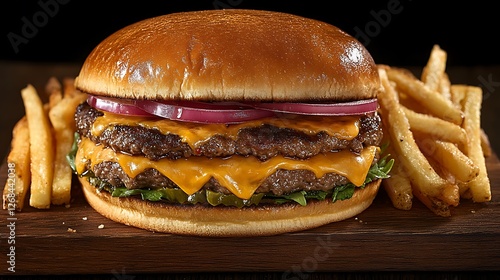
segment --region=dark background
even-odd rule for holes
[[[39,1],[9,1],[9,7],[4,5],[1,14],[1,60],[49,62],[72,62],[81,63],[94,46],[107,36],[118,29],[139,20],[158,15],[183,11],[221,8],[226,7],[273,10],[287,12],[317,19],[336,25],[348,33],[360,39],[371,53],[377,63],[421,66],[426,62],[433,44],[438,44],[448,52],[448,65],[486,65],[499,64],[498,43],[499,11],[488,2],[483,0],[469,1],[464,3],[435,1],[399,0],[334,2],[306,0],[298,1],[261,1],[239,0],[181,1],[95,1],[73,0],[41,0]],[[11,41],[17,35],[25,38],[24,43],[19,43],[17,53]],[[36,30],[30,29],[27,37],[22,35],[28,24],[26,22],[33,24]],[[51,13],[44,11],[43,4],[50,6]],[[362,31],[365,37],[359,37]]]

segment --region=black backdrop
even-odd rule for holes
[[[479,0],[462,3],[455,2],[402,0],[331,2],[311,0],[289,1],[216,0],[202,1],[105,1],[63,0],[38,0],[33,1],[9,1],[9,6],[4,2],[1,14],[1,59],[8,60],[51,62],[82,62],[95,45],[114,31],[131,23],[145,18],[168,13],[193,10],[227,8],[242,8],[276,10],[318,19],[335,25],[359,39],[371,53],[377,63],[405,66],[409,65],[420,66],[426,62],[433,44],[438,44],[448,52],[448,65],[485,65],[500,64],[498,52],[499,22],[499,12],[487,1]]]

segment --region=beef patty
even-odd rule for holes
[[[177,159],[183,157],[195,156],[216,157],[226,157],[236,154],[244,156],[254,156],[263,161],[278,155],[301,159],[305,159],[321,153],[350,149],[352,152],[359,153],[364,146],[379,145],[382,137],[381,120],[379,114],[372,114],[361,117],[359,135],[351,140],[340,139],[323,132],[313,135],[287,128],[281,128],[265,124],[257,127],[242,128],[235,139],[220,135],[216,135],[205,141],[194,150],[176,134],[162,134],[158,129],[150,129],[140,126],[115,125],[106,129],[98,136],[92,135],[91,130],[92,125],[103,113],[85,103],[78,106],[75,116],[77,130],[81,136],[89,138],[94,142],[111,148],[115,151],[133,155],[144,156],[152,160],[158,160],[162,158]]]

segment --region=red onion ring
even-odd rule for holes
[[[348,102],[328,104],[318,103],[250,103],[228,102],[214,102],[180,101],[162,102],[146,100],[138,100],[111,98],[89,95],[87,102],[92,106],[98,109],[118,114],[136,116],[156,116],[173,120],[189,122],[204,123],[216,123],[233,124],[273,116],[277,113],[284,113],[304,115],[338,116],[353,115],[359,115],[374,112],[378,109],[377,99],[372,99]]]
[[[87,99],[87,103],[91,106],[98,109],[109,112],[117,114],[133,116],[152,116],[148,113],[136,106],[135,105],[135,101],[127,99],[121,99],[104,97],[89,95]]]
[[[136,106],[153,115],[174,120],[201,123],[218,123],[231,124],[244,122],[271,116],[273,116],[275,112],[264,110],[256,109],[238,105],[231,103],[230,105],[226,106],[220,103],[216,104],[195,102],[160,102],[145,100],[135,102]]]
[[[372,99],[349,102],[327,104],[319,103],[253,103],[252,107],[259,109],[269,110],[274,112],[298,114],[311,115],[334,116],[358,115],[375,112],[378,108],[378,103],[376,98]]]

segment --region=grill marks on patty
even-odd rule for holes
[[[301,159],[305,159],[321,153],[347,149],[357,153],[361,151],[364,145],[378,145],[382,137],[380,116],[373,114],[361,118],[359,135],[351,141],[340,139],[323,132],[316,135],[308,135],[302,132],[286,128],[281,128],[269,125],[241,129],[238,134],[237,139],[216,135],[205,141],[193,151],[190,146],[186,143],[176,134],[162,134],[159,130],[136,126],[115,125],[104,130],[102,134],[97,136],[91,134],[91,127],[95,120],[104,114],[85,103],[78,106],[75,117],[77,130],[82,136],[90,138],[93,142],[107,146],[116,151],[132,155],[144,156],[152,160],[158,160],[162,158],[176,159],[193,156],[218,157],[227,157],[235,154],[256,157],[263,161],[278,155]]]

